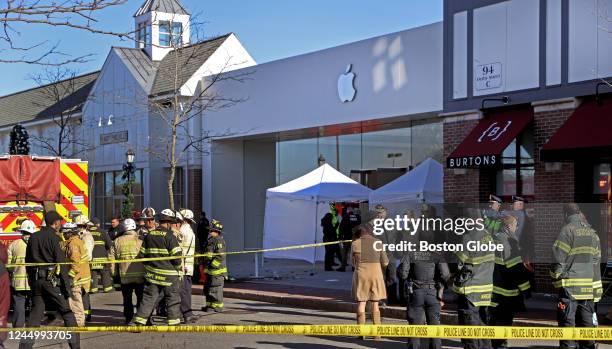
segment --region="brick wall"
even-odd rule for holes
[[[541,148],[566,120],[573,113],[574,109],[549,110],[538,112],[537,107],[534,114],[534,134],[535,158],[536,162],[534,179],[535,185],[535,201],[533,205],[535,218],[535,252],[536,272],[535,279],[537,292],[554,292],[548,272],[552,258],[552,245],[556,239],[564,223],[561,209],[563,203],[575,201],[574,166],[573,162],[562,162],[560,170],[546,172],[545,163],[540,163],[539,154]]]
[[[193,210],[196,219],[199,217],[202,210],[202,169],[188,169],[188,184],[189,192],[187,205],[189,209]]]
[[[459,174],[455,170],[444,167],[444,200],[448,203],[476,203],[480,201],[482,188],[488,186],[488,176],[480,175],[479,170],[475,169],[459,170],[465,173]],[[467,136],[478,123],[480,120],[458,120],[460,121],[445,122],[443,126],[444,159],[446,159],[450,154]]]

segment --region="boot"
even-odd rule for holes
[[[381,317],[380,312],[372,312],[372,320],[374,325],[380,325],[381,323]],[[374,338],[375,340],[379,340],[382,338],[379,336],[375,336]]]
[[[356,315],[357,320],[357,324],[360,325],[364,325],[366,320],[366,316],[365,312],[358,312]],[[365,340],[365,336],[361,336],[361,339],[364,340]]]

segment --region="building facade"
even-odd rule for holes
[[[612,2],[603,0],[519,0],[501,1],[470,0],[466,1],[444,1],[444,111],[443,115],[445,171],[444,189],[446,202],[486,202],[490,193],[499,196],[508,202],[515,195],[527,198],[529,212],[534,218],[535,262],[541,262],[536,269],[537,286],[540,291],[550,290],[547,263],[551,261],[551,247],[564,223],[560,205],[569,202],[580,202],[589,221],[600,234],[604,261],[608,259],[612,236],[612,212],[610,208],[610,168],[612,160],[612,123],[609,99],[610,88],[606,83],[612,75],[612,40],[608,10]]]

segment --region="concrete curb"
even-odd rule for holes
[[[224,288],[224,297],[247,300],[264,302],[288,306],[308,309],[323,310],[333,312],[348,312],[350,313],[355,311],[355,304],[352,302],[326,297],[289,294],[281,292],[264,292],[253,289],[245,289],[233,288],[230,286]],[[553,327],[558,326],[556,322],[548,320],[538,320],[519,317],[514,320],[514,325],[519,326],[536,326]],[[401,319],[406,319],[406,312],[405,308],[392,306],[381,307],[381,316],[386,318]],[[457,324],[457,312],[448,310],[441,313],[441,322],[445,324]],[[193,285],[192,294],[202,295],[202,289],[201,285]]]

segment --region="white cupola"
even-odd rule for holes
[[[136,47],[144,49],[154,62],[162,60],[167,53],[175,49],[189,44],[190,36],[189,23],[190,19],[190,15],[185,9],[179,0],[146,0],[134,15],[135,21],[135,37]]]

